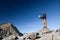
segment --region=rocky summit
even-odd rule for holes
[[[23,33],[19,32],[15,26],[13,26],[13,24],[8,23],[4,23],[0,25],[0,40],[60,40],[60,29],[56,30],[51,30],[47,28],[43,28],[39,30],[35,31],[37,32],[26,33],[22,34]]]
[[[34,32],[28,33],[24,33],[24,34],[18,31],[18,30],[13,24],[7,23],[0,24],[0,40],[60,40],[60,29],[54,30],[50,30],[47,25],[46,18],[46,14],[44,12],[42,16],[39,16],[39,19],[40,17],[43,21],[43,28]]]

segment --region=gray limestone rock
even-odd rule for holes
[[[13,24],[8,23],[4,23],[0,25],[0,40],[3,38],[9,37],[11,35],[18,36],[22,36],[24,35],[20,32],[18,30]]]

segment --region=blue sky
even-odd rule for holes
[[[4,22],[8,23],[9,22],[16,26],[18,30],[22,32],[23,33],[28,32],[26,33],[30,32],[34,32],[42,28],[42,20],[37,17],[42,14],[43,11],[45,11],[47,15],[47,25],[49,29],[51,29],[55,30],[60,28],[60,1],[58,0],[8,0],[10,1],[6,0],[0,0],[0,25],[2,23],[6,23]]]

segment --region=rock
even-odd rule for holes
[[[18,30],[13,24],[8,23],[4,23],[0,25],[0,38],[5,38],[10,36],[11,35],[19,36],[23,36],[24,35],[20,32]]]
[[[60,29],[56,30],[56,31],[48,29],[49,28],[44,28],[35,32],[27,33],[22,34],[22,33],[18,31],[16,27],[9,23],[4,23],[6,24],[1,24],[0,27],[0,40],[60,40]],[[5,25],[5,26],[4,27],[4,25]]]

